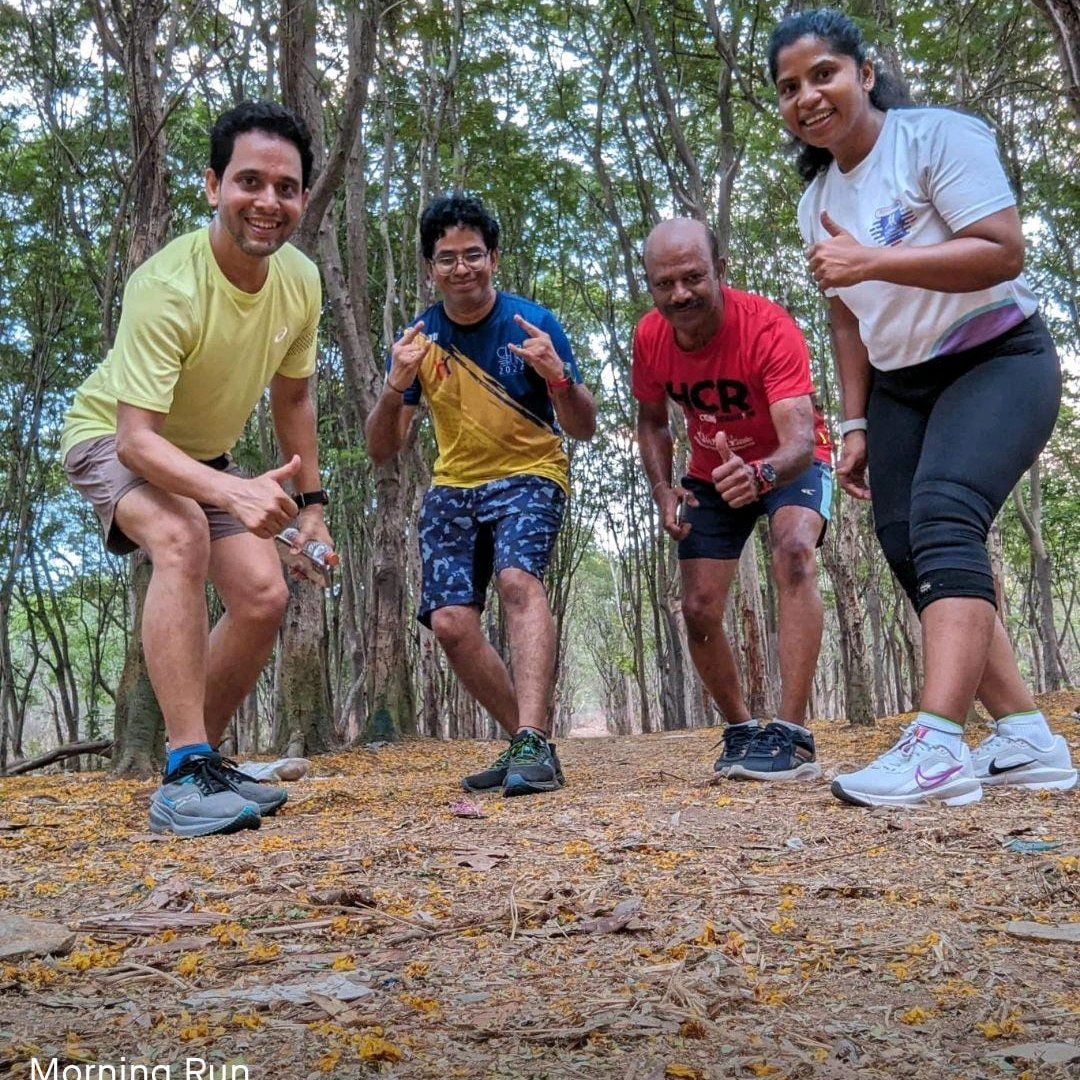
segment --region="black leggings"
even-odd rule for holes
[[[986,540],[991,524],[1017,482],[1035,461],[1052,432],[1060,404],[1061,372],[1055,346],[1037,312],[1012,330],[980,346],[896,371],[875,372],[868,407],[868,456],[875,527],[884,555],[918,612],[943,597],[978,597],[996,603]]]

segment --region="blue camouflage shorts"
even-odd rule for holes
[[[491,576],[509,568],[521,569],[543,581],[562,521],[567,499],[562,487],[548,479],[531,475],[504,478],[469,489],[434,485],[424,498],[419,525],[419,535],[422,566],[422,587],[419,620],[430,629],[432,612],[446,606],[474,606],[483,609]]]

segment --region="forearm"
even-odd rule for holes
[[[839,299],[830,300],[830,332],[841,392],[843,419],[865,418],[870,389],[872,371],[866,347],[861,338],[856,318]]]
[[[1022,251],[1017,255],[1013,248],[985,238],[970,236],[957,237],[940,244],[924,246],[866,247],[867,266],[864,280],[874,280],[946,293],[976,292],[1013,279],[1019,275],[1023,266]]]
[[[567,388],[550,392],[556,416],[560,427],[569,437],[584,441],[592,438],[596,429],[596,405],[592,394],[583,384],[573,383]]]
[[[302,397],[274,410],[275,429],[284,461],[289,461],[295,454],[301,458],[301,466],[292,482],[297,493],[316,491],[322,487],[318,455],[317,421],[314,403],[306,392]]]
[[[368,417],[365,427],[365,439],[369,456],[376,465],[383,464],[393,458],[400,450],[404,442],[404,425],[405,407],[403,395],[385,385]]]
[[[814,458],[814,443],[812,438],[799,437],[782,440],[777,448],[765,458],[775,469],[777,474],[777,485],[781,486],[794,480],[809,468]]]
[[[663,484],[672,485],[672,469],[674,454],[674,442],[670,428],[666,421],[662,424],[639,415],[637,426],[637,438],[642,466],[647,477],[652,495],[655,499],[657,487]]]
[[[235,493],[238,479],[195,460],[156,432],[148,429],[122,430],[117,433],[116,450],[120,462],[155,487],[173,494],[190,498],[199,502],[224,508]]]

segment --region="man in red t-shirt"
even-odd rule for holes
[[[784,309],[768,300],[723,286],[725,265],[712,232],[698,220],[676,219],[656,225],[646,241],[643,262],[655,308],[638,323],[633,346],[632,389],[638,404],[637,434],[642,461],[667,534],[678,541],[684,612],[691,653],[699,674],[726,718],[723,753],[714,766],[718,775],[760,780],[809,779],[820,775],[812,733],[805,727],[812,680],[822,637],[823,607],[816,580],[816,549],[825,533],[832,490],[831,447],[823,418],[813,404],[809,352],[801,332]],[[778,716],[764,726],[751,717],[741,692],[734,658],[723,629],[724,609],[742,550],[761,514],[769,516],[773,571],[779,600],[779,644],[782,696]],[[691,446],[689,473],[678,485],[672,479],[673,442],[668,413],[668,399],[683,407]]]

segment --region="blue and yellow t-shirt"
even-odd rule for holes
[[[568,339],[552,312],[516,295],[499,292],[493,310],[479,323],[461,326],[449,319],[441,302],[431,307],[416,318],[425,324],[424,334],[431,343],[422,361],[418,377],[405,394],[405,404],[417,405],[422,393],[431,408],[439,454],[434,467],[433,484],[454,487],[473,487],[510,476],[535,475],[551,479],[569,493],[569,465],[545,381],[508,348],[509,344],[521,345],[528,336],[513,319],[516,313],[548,333],[575,382],[582,381]]]

